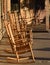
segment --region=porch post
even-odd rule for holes
[[[2,28],[1,17],[1,6],[2,0],[0,0],[0,41],[2,38]]]
[[[46,14],[46,30],[49,31],[49,0],[46,0],[45,4]]]
[[[6,2],[7,6],[7,12],[10,12],[11,10],[11,0],[7,0],[7,4]]]
[[[6,15],[6,0],[3,0],[3,11]]]

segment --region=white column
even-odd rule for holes
[[[46,14],[46,30],[49,31],[49,0],[46,0],[45,4]]]
[[[10,11],[11,11],[11,0],[7,0],[7,12]]]

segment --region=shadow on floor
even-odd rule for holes
[[[40,57],[35,57],[36,60],[50,60],[50,58],[46,58]]]
[[[45,40],[50,40],[50,38],[32,38],[34,39]]]
[[[39,51],[50,51],[50,48],[42,48],[38,49],[34,49],[32,50]]]

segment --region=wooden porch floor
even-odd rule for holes
[[[35,61],[36,59],[35,63],[29,62],[31,63],[26,63],[26,64],[27,65],[31,65],[29,64],[34,65],[32,64],[37,65],[41,65],[39,64],[44,65],[50,65],[50,33],[33,33],[33,42],[34,40],[33,45],[33,49],[35,57]],[[9,62],[9,60],[7,60],[7,57],[14,57],[15,55],[14,54],[10,54],[4,51],[7,49],[11,49],[10,44],[9,46],[9,41],[7,37],[8,36],[4,36],[2,40],[0,42],[0,65],[19,65],[17,64],[22,65],[24,64],[23,63],[25,64],[24,62],[22,63],[18,63],[17,63],[13,61],[14,62]],[[27,53],[27,55],[28,55],[28,54]]]

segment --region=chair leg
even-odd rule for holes
[[[33,52],[32,48],[33,40],[32,36],[33,38],[32,31],[31,29],[30,31],[30,43],[29,44],[31,52],[33,59],[33,61],[35,61]]]
[[[17,51],[16,50],[16,45],[14,45],[14,51],[16,55],[17,59],[17,62],[19,62],[19,56]]]
[[[35,62],[34,56],[33,52],[31,43],[29,43],[30,48],[32,57],[34,62]]]

